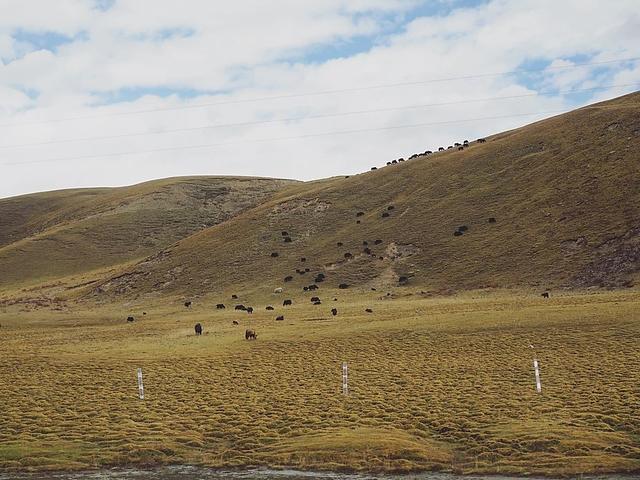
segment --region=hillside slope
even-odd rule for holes
[[[28,195],[0,200],[0,288],[37,283],[140,259],[197,231],[225,221],[238,213],[263,201],[279,189],[293,182],[284,180],[220,177],[186,177],[154,181],[128,187],[66,190]]]
[[[640,94],[635,93],[489,137],[485,143],[473,142],[465,151],[450,150],[349,177],[298,185],[276,195],[273,199],[228,221],[196,233],[101,284],[92,294],[105,299],[134,294],[157,293],[189,296],[247,291],[267,293],[279,285],[302,294],[302,287],[314,283],[315,273],[327,275],[321,288],[334,288],[343,283],[366,290],[400,288],[435,292],[486,287],[584,288],[589,287],[627,287],[637,282],[640,261]],[[462,234],[453,235],[462,225],[468,228]],[[283,231],[290,236],[291,242],[284,242]]]

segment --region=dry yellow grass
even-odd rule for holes
[[[322,305],[312,306],[300,299],[293,306],[265,312],[266,303],[279,305],[283,296],[267,296],[243,299],[256,308],[255,314],[214,309],[220,298],[201,299],[189,310],[181,306],[140,304],[100,310],[28,311],[13,305],[0,314],[0,470],[79,468],[129,464],[145,465],[180,462],[230,467],[261,465],[322,469],[393,471],[436,469],[464,472],[561,474],[640,470],[640,318],[639,292],[555,296],[547,301],[530,292],[476,293],[437,299],[422,298],[418,293],[396,300],[381,299],[368,292],[321,291]],[[534,353],[541,362],[543,394],[535,393],[532,361]],[[350,363],[350,395],[341,395],[341,361]],[[146,400],[138,400],[135,373],[137,366],[144,370]],[[243,339],[244,328],[256,328],[259,340],[248,342]],[[204,325],[205,335],[196,338],[192,328],[197,321]],[[131,325],[124,321],[130,313],[138,319]],[[340,313],[335,318],[328,311],[335,305]],[[286,321],[273,321],[282,312]]]
[[[77,285],[83,283],[72,276],[91,272],[94,276],[106,273],[92,270],[110,268],[139,260],[193,233],[224,221],[241,211],[259,204],[280,189],[295,182],[283,180],[246,177],[181,177],[158,180],[121,188],[101,188],[66,190],[27,195],[0,200],[0,291],[17,287],[38,286],[45,282],[54,285]]]
[[[486,143],[474,143],[465,151],[450,150],[357,175],[294,185],[282,190],[265,202],[221,224],[202,230],[140,263],[116,273],[112,281],[102,278],[92,292],[98,301],[120,301],[150,294],[195,296],[224,291],[273,290],[289,275],[298,289],[313,282],[313,273],[324,272],[327,284],[334,288],[343,282],[364,287],[397,288],[400,275],[409,277],[409,284],[436,293],[485,288],[628,288],[640,281],[640,93],[635,93],[488,137]],[[454,236],[454,231],[463,224],[469,228],[463,235]],[[295,273],[302,266],[312,269],[306,276]],[[291,242],[283,243],[282,230],[290,234]]]

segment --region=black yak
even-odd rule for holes
[[[253,330],[247,329],[245,332],[245,339],[247,340],[251,340],[251,339],[255,340],[257,339],[257,335],[255,331]]]

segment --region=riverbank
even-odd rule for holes
[[[399,475],[389,474],[353,474],[336,472],[264,469],[260,470],[222,470],[191,466],[169,466],[160,468],[142,470],[133,468],[125,469],[113,469],[97,471],[67,472],[29,473],[8,476],[0,473],[0,480],[127,480],[131,479],[140,480],[522,480],[524,477],[512,476],[471,474],[462,476],[457,474],[437,472],[425,472]],[[579,476],[580,480],[632,480],[632,475],[609,474],[611,475]],[[551,480],[550,477],[525,477],[529,480]]]

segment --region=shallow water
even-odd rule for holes
[[[524,477],[476,475],[463,476],[443,473],[427,473],[400,475],[348,474],[325,472],[308,472],[289,470],[280,470],[276,471],[264,469],[258,470],[232,471],[186,466],[171,466],[151,470],[129,469],[118,469],[89,472],[21,474],[0,474],[0,480],[152,480],[520,480]],[[618,475],[613,475],[569,477],[582,480],[628,480],[640,478],[640,476]],[[529,480],[549,480],[542,477],[525,477]]]

